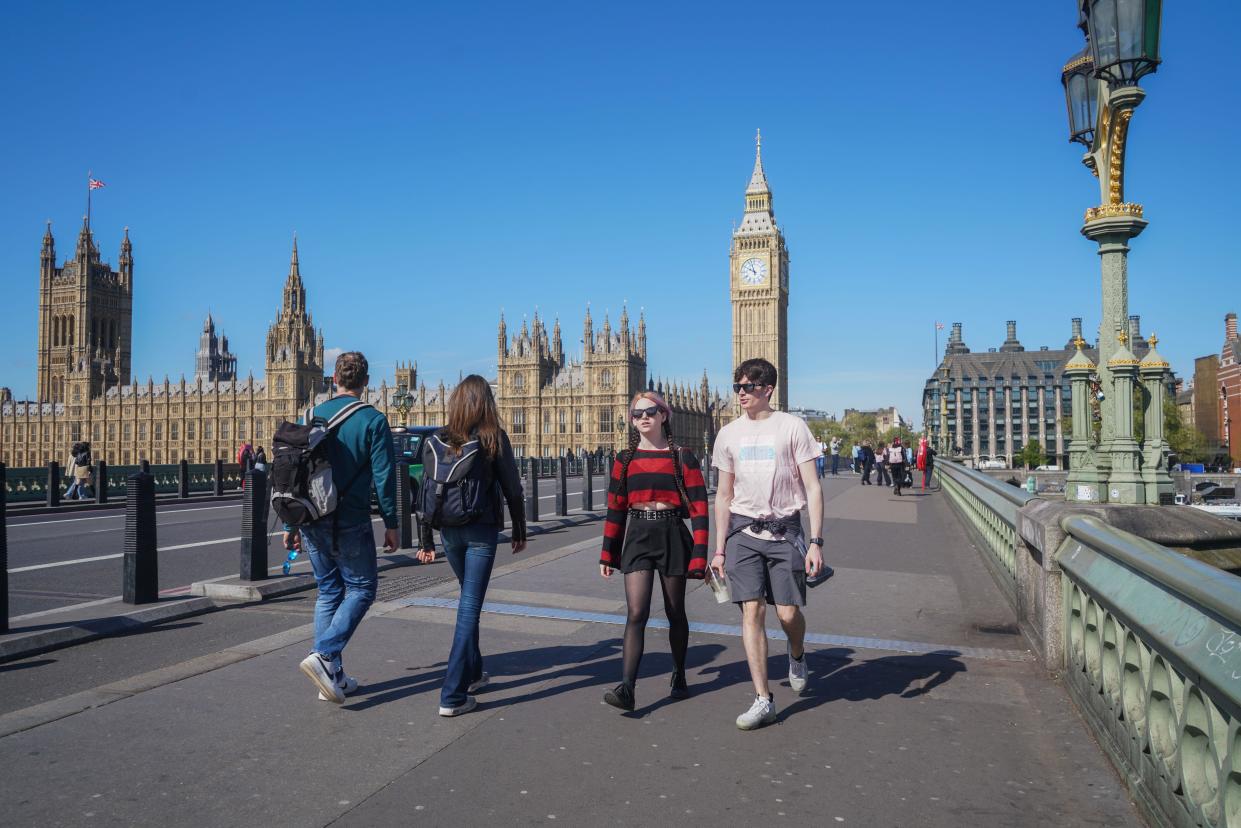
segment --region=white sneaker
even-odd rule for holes
[[[357,690],[359,685],[356,679],[346,674],[342,670],[336,677],[335,683],[342,695],[349,696]],[[319,700],[327,701],[331,700],[321,692],[318,695]]]
[[[795,659],[789,653],[789,672],[788,679],[791,689],[796,693],[800,693],[805,689],[807,682],[807,664],[805,652],[803,650],[803,656],[800,661]]]
[[[470,684],[467,689],[467,694],[474,694],[488,686],[490,682],[490,677],[487,672],[483,672],[478,680]]]
[[[775,721],[777,716],[773,699],[763,697],[756,695],[753,703],[749,710],[739,716],[736,720],[737,727],[742,730],[752,730]]]
[[[439,715],[445,717],[453,717],[465,714],[474,710],[477,705],[477,700],[472,696],[467,696],[466,701],[460,705],[453,707],[439,706]]]
[[[338,704],[342,704],[344,700],[344,695],[334,679],[331,669],[331,664],[318,653],[311,653],[299,665],[301,671],[309,677],[319,689],[321,699]]]

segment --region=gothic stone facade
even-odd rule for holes
[[[705,373],[698,388],[648,379],[646,324],[640,317],[636,333],[631,328],[627,310],[623,311],[616,331],[606,316],[601,331],[595,332],[589,308],[584,319],[581,360],[567,360],[558,319],[550,334],[536,312],[532,326],[523,321],[521,330],[510,341],[503,316],[499,322],[497,394],[502,417],[519,456],[558,456],[568,452],[620,449],[628,445],[629,403],[638,390],[651,389],[662,394],[673,410],[674,439],[680,444],[702,454],[718,429],[722,400],[710,393]]]
[[[130,383],[129,378],[133,259],[127,232],[122,245],[119,272],[102,263],[88,227],[82,229],[74,259],[57,269],[50,226],[44,240],[41,271],[38,400],[19,401],[6,394],[0,402],[0,460],[11,466],[34,466],[64,460],[73,441],[90,440],[96,458],[115,464],[131,464],[146,459],[154,463],[203,462],[233,458],[240,441],[266,442],[282,420],[295,419],[323,384],[323,333],[315,331],[306,303],[295,242],[278,318],[267,334],[265,380],[169,382]]]

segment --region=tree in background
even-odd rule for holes
[[[1023,446],[1020,452],[1018,452],[1014,460],[1022,464],[1027,470],[1047,464],[1047,458],[1040,443],[1036,440],[1032,440]]]

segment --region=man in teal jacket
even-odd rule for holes
[[[359,684],[344,672],[341,653],[374,600],[377,586],[377,556],[370,512],[370,494],[374,487],[385,528],[383,551],[394,551],[398,544],[393,442],[386,418],[375,408],[363,407],[341,423],[328,443],[328,455],[338,493],[337,510],[317,521],[290,529],[285,536],[285,546],[307,550],[319,588],[316,604],[314,649],[299,666],[319,689],[319,699],[340,704]],[[345,352],[337,358],[334,375],[339,394],[314,408],[313,416],[327,420],[346,405],[357,401],[369,383],[368,364],[361,352]]]

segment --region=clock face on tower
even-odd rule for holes
[[[764,283],[767,277],[767,265],[761,258],[750,258],[741,265],[740,277],[743,283],[753,286],[760,285]]]

